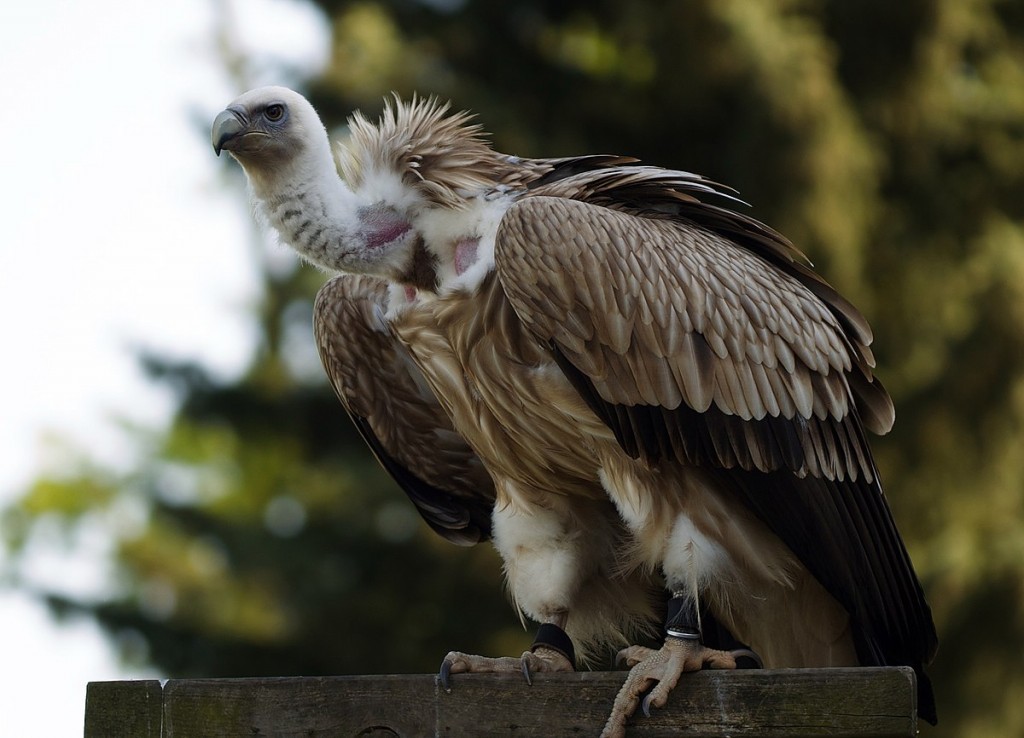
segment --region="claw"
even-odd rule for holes
[[[651,711],[650,713],[651,706],[651,701],[653,696],[653,692],[646,694],[641,704],[642,711],[646,718],[651,718]]]
[[[451,685],[450,681],[452,664],[450,660],[446,658],[442,662],[440,669],[439,676],[440,684],[446,693],[451,693]]]
[[[750,649],[743,649],[737,649],[729,652],[732,657],[736,660],[736,669],[764,669],[763,661],[760,656]]]
[[[531,672],[530,671],[529,664],[526,658],[521,659],[522,666],[521,667],[521,672],[526,681],[529,686],[532,686]]]

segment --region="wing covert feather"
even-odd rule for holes
[[[539,195],[527,197],[511,207],[500,224],[495,249],[496,266],[503,288],[517,313],[541,341],[552,345],[577,375],[577,384],[588,383],[591,406],[603,403],[625,408],[614,413],[598,411],[633,455],[659,458],[666,442],[649,444],[626,435],[687,437],[673,427],[690,414],[674,412],[683,407],[704,414],[704,423],[720,426],[707,444],[677,443],[670,445],[679,460],[762,471],[788,468],[799,475],[822,474],[829,478],[873,478],[874,470],[860,433],[837,434],[823,426],[856,423],[861,405],[878,410],[871,415],[875,426],[886,426],[889,398],[870,374],[863,331],[850,328],[847,302],[838,315],[810,288],[753,252],[708,229],[662,215],[645,216],[577,200]],[[795,453],[778,453],[783,425],[786,447]]]
[[[388,330],[383,317],[387,302],[387,284],[374,278],[343,275],[332,279],[319,290],[314,310],[315,338],[324,367],[338,398],[383,467],[405,491],[431,529],[458,545],[471,545],[490,538],[491,515],[495,494],[492,480],[477,457],[454,428],[412,360]]]

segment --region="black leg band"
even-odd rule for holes
[[[692,598],[682,595],[675,595],[669,599],[667,604],[666,621],[665,625],[667,635],[688,640],[700,640],[701,636],[698,617],[695,605]]]
[[[559,627],[551,623],[544,623],[539,628],[530,650],[534,651],[540,646],[557,652],[564,656],[575,668],[575,655],[573,643],[569,636]]]

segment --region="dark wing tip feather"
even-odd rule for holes
[[[938,639],[931,613],[907,552],[877,481],[835,481],[809,476],[799,480],[784,472],[767,473],[735,472],[717,474],[722,484],[729,486],[798,557],[821,584],[851,614],[858,657],[862,665],[897,665],[913,667],[918,677],[918,709],[921,717],[935,724],[936,712],[933,690],[922,666],[931,662],[937,650]]]
[[[450,542],[462,546],[470,546],[489,540],[491,536],[491,519],[492,505],[485,498],[473,499],[458,498],[450,493],[423,480],[398,461],[385,450],[366,419],[350,412],[349,416],[378,461],[402,489],[413,503],[422,518],[432,530]]]

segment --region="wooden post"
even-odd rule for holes
[[[85,736],[109,738],[161,738],[161,724],[163,704],[163,695],[160,682],[153,680],[145,681],[93,682],[87,685],[85,724]]]
[[[197,679],[187,680],[104,682],[87,685],[85,738],[214,738],[244,736],[597,736],[604,724],[626,672],[582,672],[569,674],[537,674],[531,687],[517,675],[455,675],[450,694],[441,689],[435,675],[400,675],[298,678]],[[707,671],[686,675],[672,693],[668,705],[648,718],[638,714],[629,721],[629,737],[822,736],[849,738],[916,735],[916,680],[911,668],[869,668]]]

